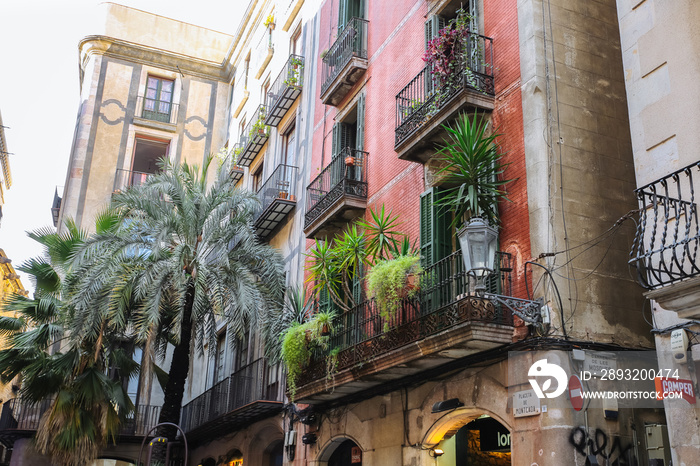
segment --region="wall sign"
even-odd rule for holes
[[[360,464],[362,461],[362,450],[358,447],[352,447],[351,452],[351,463],[354,464]]]

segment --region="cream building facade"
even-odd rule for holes
[[[630,255],[640,283],[648,289],[644,296],[648,299],[660,364],[679,369],[681,378],[691,382],[697,391],[700,356],[697,335],[700,330],[700,271],[697,267],[697,245],[699,240],[697,208],[700,173],[697,147],[700,142],[700,118],[697,111],[700,100],[700,84],[695,77],[700,70],[700,60],[694,49],[700,26],[700,5],[693,1],[617,0],[625,79],[639,206],[638,233]],[[667,403],[665,408],[673,465],[689,465],[697,463],[700,452],[700,410],[696,404],[690,406]],[[677,359],[679,352],[685,354],[685,358]]]

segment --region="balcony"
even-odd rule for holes
[[[268,380],[268,367],[261,358],[235,372],[229,377],[218,383],[183,407],[180,425],[186,433],[188,440],[195,442],[208,438],[218,436],[223,432],[231,432],[247,426],[256,421],[276,414],[282,410],[284,398],[283,387],[279,382]]]
[[[700,246],[700,233],[695,195],[700,169],[700,162],[696,162],[636,190],[640,208],[636,234],[630,256],[630,264],[637,270],[637,280],[642,287],[652,290],[648,295],[659,302],[664,308],[677,310],[680,316],[686,318],[700,318],[700,312],[688,308],[689,303],[698,306],[700,297],[688,299],[697,288],[697,282],[700,278],[700,264],[698,260],[698,250]],[[679,297],[687,300],[684,304],[666,300]],[[681,295],[665,296],[669,291],[681,292]]]
[[[173,125],[177,124],[178,110],[179,106],[169,101],[160,100],[147,98],[143,96],[137,96],[136,117],[151,121]]]
[[[52,401],[47,400],[37,404],[24,404],[18,399],[9,399],[3,406],[0,416],[0,442],[10,448],[16,439],[32,437],[38,428],[42,415],[50,408]],[[119,434],[119,441],[141,441],[144,435],[153,427],[157,425],[160,412],[160,406],[139,405],[131,416],[127,418],[121,427]]]
[[[149,173],[120,169],[116,170],[113,192],[121,192],[131,186],[138,186],[144,183],[150,176],[154,175],[154,173]]]
[[[373,396],[408,377],[420,377],[421,373],[459,359],[511,343],[513,336],[513,310],[532,316],[539,313],[541,303],[487,293],[480,298],[474,292],[474,277],[465,273],[461,252],[458,251],[426,268],[420,280],[421,288],[416,298],[403,300],[396,314],[386,319],[382,317],[374,301],[365,301],[350,312],[340,316],[336,332],[331,338],[327,348],[339,348],[336,371],[330,378],[327,374],[326,352],[317,353],[297,383],[296,401],[300,403],[321,403],[349,396]],[[486,283],[490,290],[499,287],[507,291],[510,283],[509,255],[501,252],[500,265],[492,283]]]
[[[366,207],[367,197],[367,152],[359,151],[348,147],[335,157],[331,162],[311,183],[307,188],[307,202],[304,227],[305,235],[310,238],[321,238],[329,236],[338,231],[350,221],[362,215]],[[352,164],[345,163],[348,158],[352,160]]]
[[[261,238],[266,238],[283,222],[286,217],[294,208],[296,204],[296,199],[298,172],[298,167],[280,164],[257,192],[257,195],[260,200],[262,205],[262,209],[254,219],[253,224],[257,235]]]
[[[244,174],[244,170],[240,167],[236,165],[231,168],[230,173],[231,178],[234,184],[236,184],[243,178]]]
[[[237,161],[237,165],[244,167],[248,167],[255,157],[260,151],[269,138],[270,132],[269,126],[265,124],[265,120],[267,113],[265,106],[261,105],[254,112],[250,121],[244,130],[236,147],[234,153]]]
[[[435,144],[442,144],[446,132],[441,126],[455,118],[459,112],[468,109],[478,109],[482,111],[492,111],[494,106],[493,47],[491,38],[471,33],[464,46],[469,49],[464,53],[456,55],[464,58],[457,61],[450,77],[442,84],[434,83],[430,65],[426,67],[404,87],[396,97],[395,149],[400,159],[424,163],[435,154]]]
[[[346,25],[323,58],[321,98],[324,104],[337,106],[344,98],[366,70],[368,65],[367,54],[368,21],[360,18],[352,18]]]
[[[268,92],[267,100],[266,104],[268,112],[265,122],[268,126],[277,127],[282,119],[300,94],[302,90],[304,67],[304,57],[291,54],[285,65]]]

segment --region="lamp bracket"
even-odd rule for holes
[[[508,297],[487,293],[485,293],[483,297],[489,300],[494,301],[508,308],[511,312],[519,317],[524,321],[531,324],[542,323],[541,309],[544,304],[544,298],[539,298],[534,301],[521,299],[512,297]]]

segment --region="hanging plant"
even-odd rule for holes
[[[468,44],[470,33],[470,23],[473,18],[460,8],[457,13],[457,17],[451,20],[446,27],[439,31],[438,35],[428,43],[427,49],[422,58],[429,66],[432,80],[435,85],[434,91],[438,97],[450,91],[453,85],[458,85],[461,80],[462,74],[471,75],[471,71],[468,67],[469,60],[467,55],[469,50]]]
[[[374,299],[385,322],[384,330],[387,331],[390,322],[398,309],[402,299],[415,297],[419,289],[416,282],[408,278],[412,275],[417,276],[423,271],[419,263],[420,256],[411,254],[398,257],[394,259],[379,261],[370,271],[367,278],[368,292]]]

